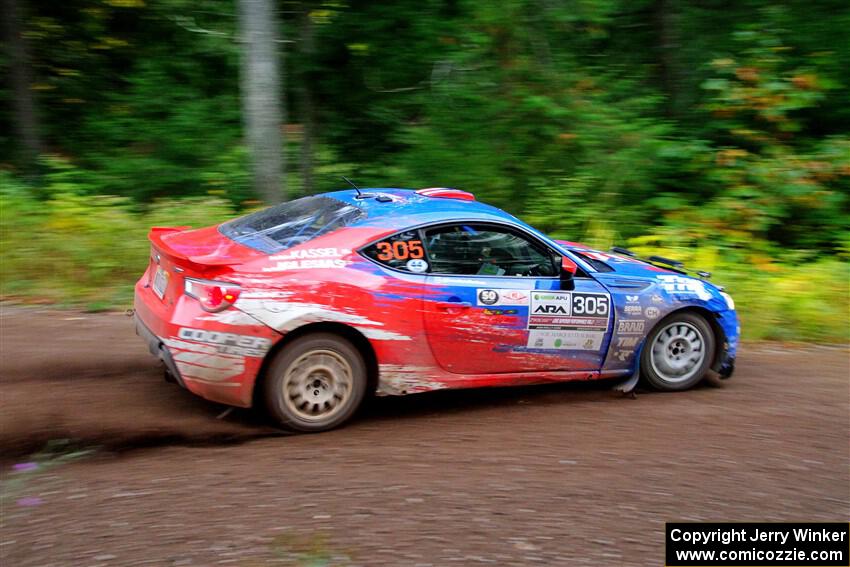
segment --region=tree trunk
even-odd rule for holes
[[[252,165],[253,185],[257,194],[267,203],[276,203],[286,199],[285,174],[285,159],[281,126],[283,122],[283,82],[281,73],[283,54],[278,48],[278,26],[273,0],[239,0],[239,25],[242,44],[241,91],[243,118]]]
[[[17,138],[20,163],[23,169],[31,174],[36,173],[38,159],[42,151],[37,111],[32,89],[32,71],[27,44],[22,34],[21,13],[17,0],[2,0],[4,27],[4,33],[8,52],[10,69],[10,85],[12,97],[13,120]]]
[[[302,69],[306,69],[301,74],[298,91],[301,112],[302,132],[302,141],[300,157],[300,165],[303,190],[304,194],[312,194],[314,189],[313,172],[313,162],[315,127],[315,116],[310,68],[315,53],[313,25],[310,16],[311,2],[307,1],[302,3],[299,24],[299,48],[302,58]]]
[[[681,48],[678,30],[678,9],[675,0],[655,0],[653,7],[653,23],[656,48],[659,66],[659,74],[663,90],[668,97],[667,112],[669,116],[678,116],[682,109],[682,71],[679,64],[678,50]]]

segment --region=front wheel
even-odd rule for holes
[[[647,383],[658,390],[673,391],[685,390],[697,384],[705,376],[713,361],[715,349],[715,339],[711,327],[703,317],[690,311],[671,315],[656,326],[648,337],[641,355],[641,374]]]
[[[318,333],[299,337],[281,351],[271,365],[265,383],[265,401],[270,414],[283,426],[296,431],[313,432],[325,431],[339,425],[351,417],[363,400],[367,383],[367,371],[362,355],[351,343],[339,336],[328,333]]]

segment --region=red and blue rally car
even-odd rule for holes
[[[643,261],[620,248],[606,254],[575,243],[554,240],[503,211],[480,202],[465,191],[439,188],[422,190],[378,189],[340,191],[293,200],[206,229],[152,228],[150,264],[135,288],[136,329],[178,384],[209,400],[240,407],[264,405],[280,424],[299,431],[322,431],[346,421],[369,393],[401,395],[432,390],[610,378],[636,381],[639,376],[659,390],[683,390],[698,383],[710,369],[727,378],[732,372],[740,330],[732,298],[715,285],[687,275],[681,265],[659,258]]]

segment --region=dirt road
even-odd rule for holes
[[[722,388],[705,387],[679,394],[641,394],[633,401],[598,385],[555,385],[546,387],[446,393],[376,400],[347,428],[319,435],[281,436],[244,410],[216,419],[222,410],[163,382],[153,360],[133,333],[130,320],[118,314],[88,315],[3,306],[0,366],[0,444],[4,461],[0,556],[1,565],[506,565],[663,565],[663,522],[678,520],[847,520],[850,515],[850,358],[847,348],[751,346],[740,356],[737,375]],[[64,436],[102,447],[91,456],[60,466],[12,473],[12,466],[46,441]]]

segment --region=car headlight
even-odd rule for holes
[[[720,292],[721,296],[725,299],[728,309],[733,310],[735,310],[735,305],[734,301],[730,295],[728,293],[724,292]]]

